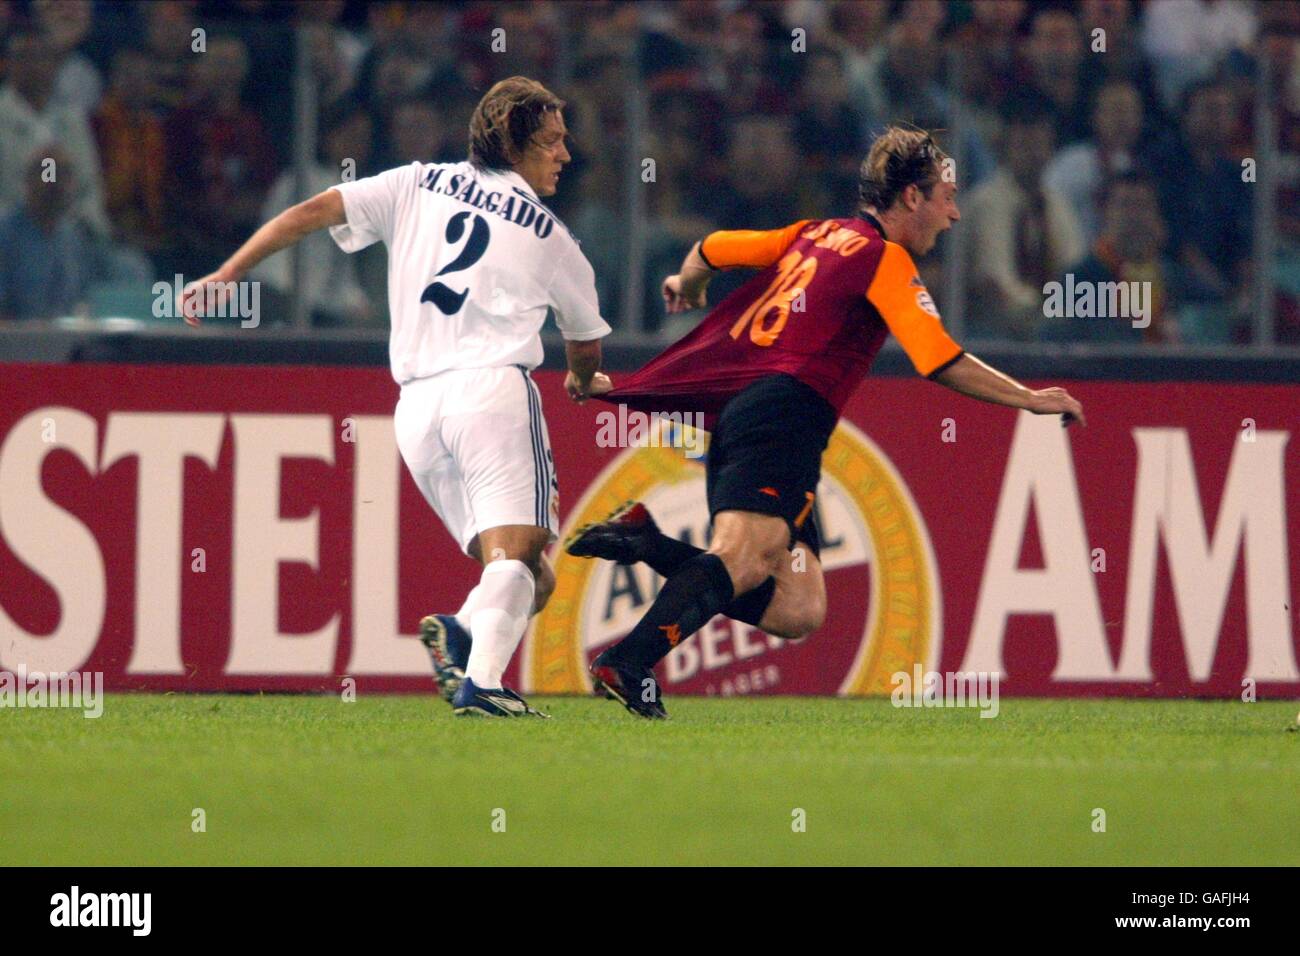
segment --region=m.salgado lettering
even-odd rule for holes
[[[555,220],[545,208],[516,188],[509,195],[501,191],[485,190],[474,177],[461,173],[448,174],[448,166],[432,167],[419,183],[421,188],[454,198],[523,228],[532,230],[538,238],[545,238],[553,229]]]
[[[56,927],[130,927],[134,936],[149,936],[151,929],[151,892],[118,893],[82,893],[78,885],[73,885],[69,893],[56,893],[51,898],[50,925]]]

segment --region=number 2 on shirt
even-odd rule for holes
[[[436,276],[442,276],[465,270],[475,264],[484,255],[490,239],[490,230],[486,221],[478,215],[463,211],[452,216],[448,223],[445,236],[448,243],[454,244],[461,240],[465,231],[465,223],[472,215],[472,223],[469,236],[459,254],[449,263],[439,270]],[[447,316],[460,310],[468,294],[468,289],[456,292],[442,282],[436,281],[426,287],[420,298],[420,302],[430,302]]]

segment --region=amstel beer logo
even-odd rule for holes
[[[827,447],[816,504],[829,609],[824,627],[800,641],[789,641],[767,635],[757,628],[719,616],[676,648],[659,667],[666,694],[795,694],[885,695],[891,691],[890,675],[920,665],[928,671],[939,661],[942,622],[938,573],[927,531],[911,495],[885,454],[852,424],[842,420]],[[645,611],[663,581],[649,568],[573,557],[556,548],[557,587],[546,609],[535,618],[525,641],[523,672],[526,691],[545,694],[590,693],[588,663],[607,645],[627,634]],[[643,500],[664,532],[705,547],[708,529],[704,460],[691,458],[665,438],[657,446],[626,449],[593,481],[562,531],[562,541],[578,526],[599,520],[628,500]]]

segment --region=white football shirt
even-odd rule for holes
[[[448,370],[520,365],[534,369],[544,358],[539,332],[551,307],[564,339],[582,341],[603,337],[612,330],[600,315],[593,270],[573,236],[541,202],[523,178],[513,171],[479,170],[469,163],[437,164],[416,162],[374,176],[332,186],[342,194],[347,224],[331,227],[330,234],[344,252],[356,252],[381,239],[388,247],[388,296],[391,319],[390,362],[393,376],[400,385]]]

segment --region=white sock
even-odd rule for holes
[[[461,608],[454,615],[457,622],[467,633],[471,630],[471,616],[477,605],[481,590],[477,584],[468,594]]]
[[[485,568],[477,588],[478,598],[470,616],[472,643],[466,674],[479,688],[501,688],[504,673],[526,629],[534,600],[535,582],[532,574],[523,562],[516,560],[492,561]]]

